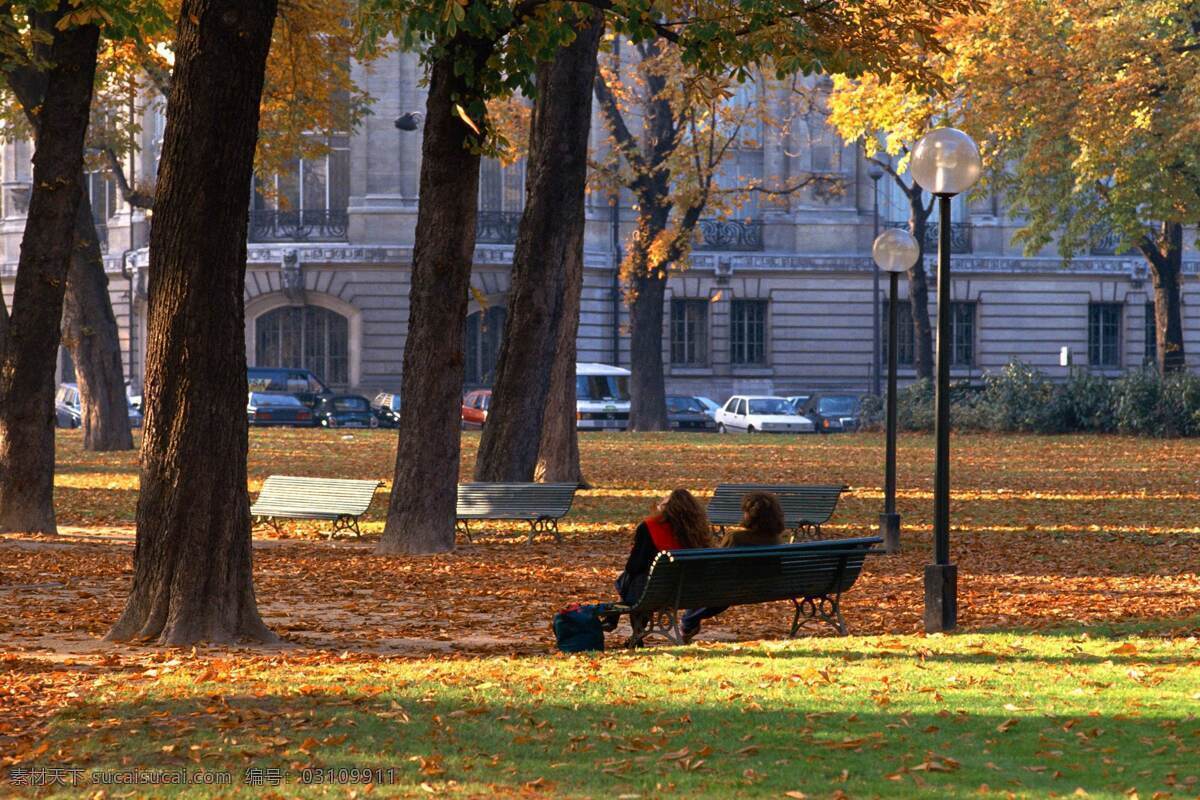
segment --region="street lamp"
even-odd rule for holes
[[[871,371],[872,393],[877,398],[880,394],[880,301],[879,294],[880,290],[878,269],[873,273],[873,332],[874,336],[872,351],[873,358]],[[873,241],[877,240],[879,233],[879,181],[884,173],[882,166],[874,159],[868,159],[867,174],[873,184]]]
[[[927,632],[948,631],[956,628],[957,608],[957,567],[950,561],[949,536],[950,493],[949,464],[950,407],[949,378],[951,356],[950,327],[951,287],[951,198],[970,189],[980,177],[982,166],[977,146],[968,134],[949,127],[932,130],[918,142],[911,156],[912,175],[917,184],[938,198],[939,220],[935,418],[934,563],[926,566],[924,575],[925,603],[924,623]]]
[[[886,408],[885,506],[880,518],[880,530],[886,553],[897,553],[900,547],[900,516],[896,511],[895,499],[896,483],[897,376],[898,322],[897,303],[899,275],[916,265],[920,258],[920,246],[910,232],[900,229],[889,229],[875,238],[871,254],[877,266],[876,279],[880,270],[889,273],[888,360]]]

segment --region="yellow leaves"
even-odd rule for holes
[[[480,129],[461,105],[456,103],[454,107],[455,114],[477,135],[481,135]]]
[[[1001,733],[1005,733],[1017,725],[1018,725],[1020,720],[1016,718],[1009,718],[996,727],[997,732]]]
[[[100,26],[113,24],[113,18],[102,6],[91,4],[79,7],[63,15],[56,24],[57,29],[62,30],[91,24]]]
[[[1132,655],[1138,652],[1137,646],[1131,642],[1127,642],[1115,648],[1111,652],[1116,655]]]
[[[446,0],[443,11],[442,16],[443,21],[448,21],[453,18],[457,22],[462,22],[465,18],[465,10],[468,0]]]

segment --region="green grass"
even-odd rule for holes
[[[356,656],[177,658],[149,673],[110,677],[53,721],[45,760],[91,769],[191,767],[231,771],[233,787],[182,789],[182,796],[262,795],[263,789],[242,784],[246,767],[273,767],[291,772],[279,796],[346,796],[351,786],[302,786],[295,781],[305,766],[394,768],[394,782],[376,784],[373,795],[518,794],[576,797],[838,797],[891,797],[1070,796],[1081,791],[1092,797],[1200,795],[1200,645],[1194,635],[1142,626],[1119,631],[1070,629],[1051,634],[1014,632],[925,637],[847,637],[587,655],[476,659],[385,660]]]

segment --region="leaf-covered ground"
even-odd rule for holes
[[[782,647],[755,641],[781,639],[792,616],[785,603],[736,609],[705,625],[701,646],[641,656],[609,655],[594,661],[550,657],[552,613],[567,602],[609,599],[635,523],[664,491],[683,485],[704,496],[720,481],[843,482],[852,486],[825,532],[832,536],[871,534],[882,502],[882,437],[871,435],[789,438],[594,434],[582,438],[584,468],[595,489],[578,495],[559,546],[547,538],[527,546],[519,526],[494,525],[453,554],[429,558],[374,557],[387,496],[381,492],[367,517],[364,539],[324,541],[320,525],[289,525],[281,538],[256,532],[256,590],[266,621],[285,638],[283,646],[265,653],[201,653],[194,663],[182,657],[201,681],[130,680],[164,658],[148,648],[114,648],[97,641],[118,616],[131,573],[133,521],[137,482],[136,456],[83,454],[76,434],[61,436],[57,499],[62,537],[0,537],[0,766],[46,759],[83,732],[98,732],[61,759],[115,758],[92,742],[123,741],[125,724],[157,742],[159,724],[191,715],[215,693],[228,700],[234,717],[266,737],[277,726],[292,746],[314,739],[307,755],[274,753],[288,762],[351,764],[359,751],[379,764],[382,732],[344,749],[331,721],[342,712],[324,689],[297,698],[312,735],[293,736],[294,721],[279,717],[254,698],[277,700],[305,681],[356,686],[372,698],[373,685],[399,694],[381,694],[366,705],[350,701],[352,733],[366,728],[377,698],[425,719],[421,741],[437,740],[439,724],[460,730],[454,747],[415,749],[400,735],[396,745],[409,790],[512,791],[614,796],[623,793],[730,796],[738,790],[780,796],[785,793],[907,796],[920,789],[920,779],[942,787],[929,796],[976,794],[981,783],[997,792],[1062,795],[1076,790],[1053,773],[1072,774],[1047,756],[1044,771],[1016,774],[993,759],[994,775],[978,772],[974,758],[989,727],[1038,751],[1069,751],[1040,741],[1060,714],[1077,713],[1048,701],[1080,687],[1075,669],[1116,670],[1127,677],[1112,684],[1132,689],[1139,704],[1158,702],[1155,679],[1125,687],[1130,670],[1145,675],[1134,654],[1165,650],[1164,671],[1156,674],[1200,686],[1194,638],[1200,608],[1200,442],[1137,440],[1116,437],[958,437],[954,441],[953,556],[960,567],[960,623],[967,635],[936,640],[908,636],[921,630],[921,567],[930,559],[932,441],[927,437],[901,437],[899,510],[904,515],[904,552],[872,560],[844,603],[851,639],[820,638]],[[250,457],[252,492],[269,473],[390,479],[396,440],[391,432],[253,431]],[[988,674],[996,695],[1056,716],[1023,727],[1025,714],[981,707],[969,713],[983,720],[969,748],[944,748],[938,739],[898,738],[893,726],[958,730],[928,717],[955,708],[918,703],[931,685],[943,697]],[[1154,790],[1196,796],[1167,751],[1151,757],[1153,774],[1122,787],[1118,764],[1137,774],[1123,744],[1097,744],[1075,773],[1094,777],[1111,765],[1108,783],[1077,784],[1118,793],[1137,786],[1148,798]],[[1131,712],[1122,693],[1094,727],[1170,744],[1159,724],[1191,725],[1191,739],[1182,738],[1195,762],[1195,697]],[[584,736],[592,749],[537,748],[526,765],[506,726],[591,685],[570,715],[559,709],[545,723]],[[1096,651],[1078,665],[1074,653],[1088,641],[1061,635],[1062,625],[1148,622],[1171,633],[1155,644],[1140,640],[1118,660]],[[544,674],[545,694],[519,700],[491,695],[482,707],[455,688],[511,672],[518,684]],[[920,653],[948,647],[956,653],[934,663],[949,665],[920,688],[913,672],[903,693],[914,702],[897,710],[880,680],[902,661],[906,670],[929,668]],[[650,730],[697,699],[713,698],[680,759],[662,759],[684,747]],[[724,725],[739,725],[740,737],[784,726],[792,735],[771,733],[770,758],[730,758]],[[186,723],[165,732],[181,758],[208,751],[211,721]],[[860,746],[819,744],[824,712],[850,743],[854,726],[883,737]],[[648,722],[647,733],[659,748],[623,750],[612,743]],[[764,658],[796,664],[760,687],[755,665]],[[671,765],[702,758],[705,746],[724,755],[682,775]],[[855,680],[824,681],[811,677],[837,663]],[[478,435],[466,433],[463,478],[469,477]],[[674,676],[653,688],[630,672],[667,672]],[[598,737],[605,724],[601,714],[627,711],[609,729],[611,742]],[[1029,648],[1040,655],[996,660],[1007,648]],[[1015,638],[994,632],[1019,628],[1049,633]],[[1047,703],[1019,702],[1014,691],[1043,696]],[[674,672],[675,658],[695,663],[696,672]],[[443,685],[429,698],[419,693],[431,682]],[[503,753],[502,763],[490,764],[481,753]],[[55,718],[55,739],[45,738],[47,720]],[[443,761],[407,762],[409,754]]]

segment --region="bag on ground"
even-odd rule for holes
[[[612,611],[612,603],[585,605],[574,603],[557,612],[553,619],[553,629],[555,634],[557,648],[563,652],[604,651],[604,621],[602,617],[608,618]]]

